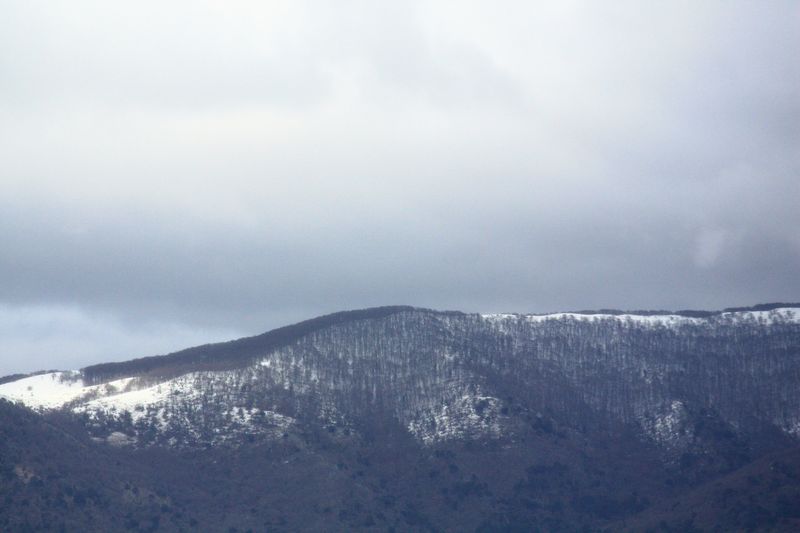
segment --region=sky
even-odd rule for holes
[[[0,375],[129,359],[252,334],[338,310],[397,304],[477,312],[545,312],[599,308],[638,309],[715,309],[800,298],[800,2],[680,1],[671,2],[595,1],[206,1],[10,1],[0,3]]]

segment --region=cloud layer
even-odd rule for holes
[[[778,300],[800,300],[800,71],[797,3],[683,2],[666,4],[571,2],[409,2],[393,5],[370,2],[139,2],[124,9],[103,1],[47,4],[20,2],[0,7],[0,199],[0,373],[72,365],[169,350],[219,334],[244,335],[334,310],[397,303],[475,311],[546,311],[598,307],[643,308],[713,308]],[[83,317],[78,342],[68,334],[71,314]]]

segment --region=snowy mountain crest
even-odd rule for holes
[[[629,424],[663,449],[681,450],[696,446],[694,411],[711,412],[723,426],[746,432],[753,419],[769,424],[795,439],[800,435],[800,394],[796,386],[800,372],[800,308],[775,307],[706,314],[565,313],[538,315],[444,313],[410,308],[387,308],[319,319],[252,338],[182,351],[178,354],[74,371],[42,373],[0,384],[0,396],[39,410],[68,410],[83,419],[89,432],[113,445],[232,446],[259,439],[282,439],[304,427],[316,426],[355,435],[368,431],[368,421],[380,416],[393,419],[424,446],[454,440],[509,439],[521,428],[541,427],[542,422],[531,414],[545,412],[567,425]]]

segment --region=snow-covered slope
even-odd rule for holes
[[[273,343],[246,359],[216,360],[195,367],[171,366],[169,356],[143,371],[99,382],[78,371],[43,373],[0,385],[0,396],[38,410],[67,409],[83,417],[91,433],[110,442],[186,446],[232,444],[255,438],[278,439],[299,427],[316,426],[354,436],[365,431],[376,417],[393,420],[406,428],[419,442],[430,445],[453,439],[513,439],[526,427],[556,419],[574,427],[621,423],[638,427],[642,437],[668,449],[684,449],[696,441],[686,435],[695,413],[711,411],[721,424],[739,431],[756,431],[753,420],[788,434],[800,435],[800,308],[786,307],[760,311],[738,311],[701,317],[672,314],[596,314],[562,313],[547,315],[486,314],[472,315],[400,308],[391,313],[340,321],[296,335],[280,345]]]
[[[691,324],[699,324],[715,320],[726,320],[744,322],[756,322],[761,324],[784,323],[800,323],[800,308],[790,307],[780,307],[769,310],[761,311],[746,311],[724,312],[704,318],[673,314],[639,314],[621,313],[617,314],[601,313],[556,313],[539,315],[535,314],[524,315],[503,313],[486,314],[480,315],[484,318],[493,321],[512,320],[523,320],[533,322],[544,322],[554,320],[576,320],[593,322],[608,320],[634,324],[672,326]]]
[[[102,396],[115,395],[130,389],[136,379],[132,377],[115,380],[99,385],[86,385],[79,371],[65,371],[44,373],[22,378],[16,381],[0,385],[0,396],[13,401],[21,402],[30,407],[38,410],[45,409],[59,409],[72,402],[82,402]]]

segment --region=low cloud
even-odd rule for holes
[[[473,311],[549,311],[598,307],[641,308],[712,308],[798,298],[800,199],[800,65],[792,54],[800,45],[795,2],[776,2],[768,9],[744,2],[642,7],[640,3],[547,2],[511,3],[503,9],[481,2],[409,2],[390,7],[355,1],[330,7],[308,2],[140,2],[123,12],[102,2],[83,1],[60,7],[21,3],[0,7],[0,302],[6,342],[0,345],[0,359],[8,371],[64,366],[163,351],[205,340],[252,333],[335,310],[398,303]],[[70,328],[73,312],[86,327]]]

